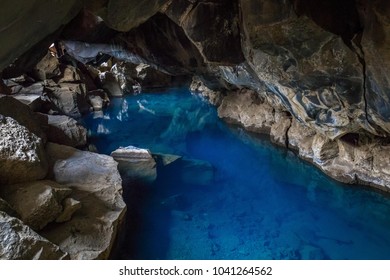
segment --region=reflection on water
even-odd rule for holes
[[[129,207],[127,236],[119,257],[131,259],[390,259],[390,236],[386,233],[390,226],[390,201],[388,197],[357,186],[345,186],[330,179],[314,167],[300,160],[291,152],[274,147],[268,140],[252,136],[238,128],[230,128],[218,119],[215,109],[184,90],[173,90],[169,93],[147,94],[112,100],[110,108],[97,118],[93,113],[85,119],[92,142],[100,152],[108,154],[120,146],[132,145],[149,149],[154,152],[176,154],[186,156],[190,171],[185,173],[182,165],[173,165],[158,174],[158,181],[152,187],[125,185],[125,197]],[[210,164],[214,170],[210,173]]]

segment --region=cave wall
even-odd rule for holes
[[[287,110],[298,120],[331,139],[337,139],[348,133],[368,133],[386,137],[390,132],[389,88],[390,78],[387,70],[390,62],[389,41],[390,4],[383,0],[370,1],[366,0],[327,1],[323,0],[315,3],[307,0],[217,0],[207,1],[179,0],[175,1],[161,0],[137,1],[109,0],[102,1],[84,0],[84,10],[80,13],[82,5],[76,1],[57,2],[37,0],[32,2],[23,1],[15,5],[8,0],[4,5],[3,12],[5,16],[0,18],[0,46],[1,69],[5,68],[8,64],[74,18],[63,30],[55,34],[54,38],[79,41],[115,44],[138,56],[144,61],[167,73],[198,75],[212,87],[229,89],[236,88],[249,88],[273,94],[278,97]],[[29,52],[27,56],[32,58],[37,51]]]

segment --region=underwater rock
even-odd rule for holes
[[[48,143],[46,148],[50,164],[50,172],[49,177],[61,184],[68,187],[73,191],[69,197],[81,202],[82,206],[72,217],[69,221],[57,224],[51,228],[47,227],[39,233],[60,247],[65,252],[69,253],[71,259],[106,259],[109,257],[114,245],[117,240],[118,232],[121,228],[126,209],[122,194],[122,181],[117,168],[117,163],[112,157],[79,150],[66,146]]]
[[[141,182],[149,184],[155,181],[157,177],[156,162],[149,151],[145,149],[138,148],[133,146],[126,147],[122,147],[112,152],[111,155],[118,163],[118,169],[121,174],[124,178],[134,181]]]
[[[56,245],[39,235],[30,228],[22,223],[18,218],[11,217],[4,212],[0,212],[0,259],[17,260],[54,260],[69,259],[69,255],[61,251],[61,249]]]
[[[46,226],[49,223],[55,220],[62,212],[62,200],[71,193],[71,189],[63,187],[55,182],[45,180],[47,181],[40,181],[29,183],[20,184],[3,187],[0,191],[1,195],[15,210],[19,215],[21,220],[27,225],[36,230],[40,230]]]
[[[18,217],[18,215],[15,211],[9,204],[9,203],[1,198],[0,199],[0,211],[4,212],[9,215],[14,217]]]

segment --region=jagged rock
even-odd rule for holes
[[[71,220],[44,229],[40,233],[49,240],[58,245],[64,252],[68,252],[72,259],[107,259],[109,256],[115,242],[123,220],[126,210],[126,206],[122,197],[122,183],[121,178],[117,169],[117,164],[112,157],[89,152],[81,151],[70,147],[49,143],[47,145],[47,152],[52,172],[48,175],[59,183],[72,189],[72,193],[70,197],[81,202],[82,206],[73,216]]]
[[[103,100],[100,96],[94,95],[88,95],[88,98],[90,103],[93,108],[94,111],[101,111],[103,108]]]
[[[10,81],[12,82],[7,82],[8,85],[11,90],[13,96],[16,95],[39,95],[39,96],[43,95],[44,91],[44,86],[42,82],[34,82],[36,83],[26,82],[17,83]]]
[[[214,179],[214,167],[208,162],[200,160],[183,158],[178,161],[180,165],[180,170],[179,168],[178,174],[182,182],[187,184],[200,185],[209,185],[213,183]]]
[[[269,0],[257,1],[251,0],[249,1],[241,1],[241,7],[244,36],[243,46],[244,54],[249,65],[253,69],[260,81],[264,83],[270,91],[279,97],[292,115],[332,139],[338,138],[348,132],[355,131],[360,127],[371,131],[365,120],[365,106],[363,84],[364,78],[362,65],[356,52],[343,42],[342,38],[324,29],[307,16],[297,16],[294,5],[289,1],[277,1]],[[330,10],[330,19],[335,11]]]
[[[39,235],[30,228],[22,223],[18,218],[11,217],[4,212],[0,212],[0,259],[17,260],[46,260],[69,259],[69,255],[61,251],[61,249],[56,245]]]
[[[11,118],[0,115],[0,164],[1,168],[0,177],[0,185],[5,184],[9,184],[21,182],[31,181],[44,178],[46,176],[48,168],[47,161],[42,140],[37,136],[28,131],[24,126],[22,126],[16,121]]]
[[[124,96],[123,95],[123,90],[119,82],[114,74],[110,72],[105,72],[101,81],[103,89],[107,92],[109,96],[118,97]]]
[[[149,65],[145,64],[140,64],[135,67],[136,73],[137,71],[136,77],[131,78],[136,79],[143,89],[147,89],[160,88],[168,87],[172,85],[172,76],[171,76],[160,71],[156,70]]]
[[[212,90],[205,86],[203,81],[198,77],[194,76],[190,85],[190,90],[202,96],[211,104],[216,106],[220,106],[222,101],[223,97],[221,92]]]
[[[242,91],[229,94],[223,99],[221,104],[218,108],[218,116],[226,120],[226,121],[244,126],[247,130],[259,133],[269,133],[275,121],[274,114],[274,109],[267,103],[263,101],[259,94],[249,90],[242,90]]]
[[[38,75],[42,81],[61,75],[60,63],[57,57],[53,55],[48,51],[41,61],[37,63],[38,64],[34,67],[34,71],[37,77]]]
[[[208,61],[225,65],[238,64],[245,61],[241,49],[241,43],[239,21],[239,10],[237,1],[224,0],[214,1],[197,1],[177,0],[170,2],[167,8],[164,12],[177,24],[182,27],[188,37],[198,49],[204,58]]]
[[[133,146],[127,146],[129,147],[120,148],[112,152],[111,155],[118,163],[118,168],[120,172],[123,177],[131,180],[138,181],[146,183],[151,183],[156,180],[157,175],[156,166],[156,162],[149,151],[145,149],[138,148]]]
[[[73,66],[69,65],[59,65],[60,70],[60,74],[52,79],[58,84],[70,83],[81,82],[82,80],[82,75],[79,69]]]
[[[276,111],[274,112],[275,120],[274,124],[272,124],[270,132],[271,140],[272,141],[277,144],[284,146],[288,146],[288,137],[287,135],[289,130],[291,126],[291,117],[287,112],[281,111]]]
[[[34,113],[31,108],[27,105],[16,99],[10,96],[0,97],[0,114],[4,116],[10,117],[17,121],[21,125],[27,128],[31,132],[45,141],[46,139],[45,133],[41,127],[41,120],[38,114]]]
[[[339,151],[337,142],[329,139],[327,137],[320,134],[316,134],[313,139],[312,147],[313,153],[313,161],[320,164],[324,162],[333,158],[337,157]]]
[[[28,93],[30,94],[13,94],[12,97],[21,102],[25,104],[30,107],[32,111],[36,112],[40,111],[44,103],[43,99],[41,94],[32,94]]]
[[[40,230],[46,226],[49,223],[57,219],[62,212],[62,200],[71,193],[70,189],[61,186],[55,182],[45,180],[47,181],[36,181],[38,182],[20,184],[3,187],[0,191],[1,195],[6,199],[19,215],[21,220],[27,225],[36,230]]]
[[[73,214],[82,207],[82,206],[81,202],[76,200],[72,198],[65,198],[63,202],[63,212],[56,218],[56,222],[59,223],[66,222],[70,220],[71,220]]]
[[[89,112],[89,106],[86,100],[86,91],[85,84],[81,83],[64,83],[54,86],[49,87],[49,92],[48,90],[47,96],[56,109],[61,113],[71,117],[78,118],[84,113]]]
[[[48,119],[48,127],[46,132],[47,134],[48,141],[64,145],[75,147],[85,146],[87,142],[87,130],[75,120],[67,116],[61,115],[46,115]]]
[[[298,150],[300,157],[304,159],[311,159],[313,156],[312,143],[313,145],[313,138],[316,133],[315,130],[304,125],[298,121],[293,117],[291,126],[289,129],[287,134],[288,138],[288,146],[293,149]]]

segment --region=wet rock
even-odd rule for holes
[[[18,218],[11,217],[5,213],[0,211],[0,259],[17,260],[46,260],[69,259],[69,255],[61,251],[61,249],[56,245],[39,235],[30,228],[22,223]]]
[[[107,259],[110,255],[122,223],[126,209],[122,196],[122,181],[117,168],[117,164],[112,157],[89,152],[81,151],[70,147],[49,143],[47,145],[47,152],[52,172],[48,175],[57,182],[72,189],[72,193],[70,197],[81,202],[82,206],[72,217],[69,221],[58,224],[55,226],[46,228],[40,232],[44,237],[56,244],[65,252],[68,252],[72,259]]]
[[[152,183],[157,177],[156,162],[149,151],[145,149],[138,148],[133,146],[127,146],[129,147],[120,148],[112,152],[111,155],[118,163],[118,168],[121,174],[121,176],[127,179],[147,183]]]
[[[19,215],[21,220],[27,225],[36,230],[40,230],[48,224],[58,218],[58,217],[62,212],[62,200],[71,193],[71,189],[63,187],[52,181],[36,181],[38,182],[20,184],[3,187],[0,191],[1,195],[6,199]]]
[[[75,120],[67,116],[61,115],[46,115],[48,119],[48,128],[46,132],[47,134],[48,141],[60,144],[74,147],[78,147],[85,146],[87,142],[87,130]]]
[[[209,162],[200,160],[183,158],[179,160],[180,167],[178,171],[178,174],[182,182],[186,184],[199,185],[209,185],[213,183],[214,179],[214,168]]]
[[[9,184],[37,180],[45,177],[48,169],[46,156],[42,140],[37,136],[29,131],[23,126],[11,118],[4,116],[0,122],[0,164],[1,168],[0,177],[0,184]]]

